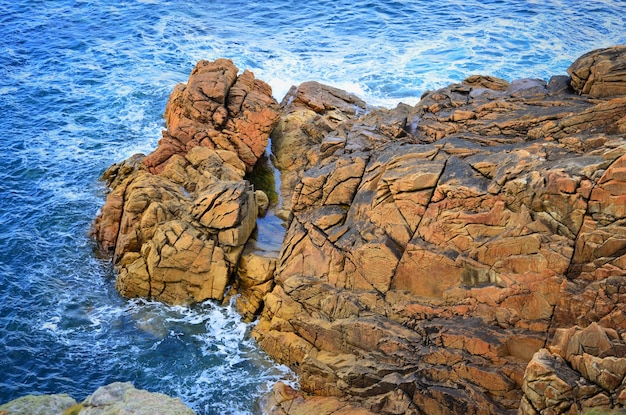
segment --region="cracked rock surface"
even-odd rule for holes
[[[138,155],[108,169],[103,177],[111,189],[101,213],[95,222],[94,233],[103,252],[112,256],[118,272],[116,287],[125,297],[147,297],[175,304],[198,302],[208,299],[222,300],[239,262],[244,246],[255,228],[258,211],[257,194],[244,177],[267,147],[269,135],[278,120],[278,105],[272,97],[270,87],[247,71],[237,76],[238,70],[231,61],[220,59],[214,62],[200,61],[194,69],[187,84],[177,86],[170,98],[166,111],[166,130],[156,150],[147,156]]]
[[[489,77],[474,76],[461,83],[427,93],[415,107],[401,104],[392,110],[378,109],[356,116],[351,97],[305,84],[283,103],[283,116],[273,135],[275,157],[280,160],[306,153],[306,162],[289,167],[298,179],[291,189],[290,223],[276,267],[276,286],[269,295],[254,334],[262,347],[280,362],[290,365],[299,373],[302,392],[320,396],[349,397],[352,403],[375,413],[479,414],[516,413],[528,384],[524,379],[527,364],[539,349],[546,347],[557,329],[598,322],[608,330],[625,331],[626,253],[626,99],[623,89],[626,48],[620,47],[586,54],[569,69],[579,77],[556,76],[548,81],[529,79],[510,82]]]
[[[233,283],[239,309],[248,321],[260,314],[252,335],[275,360],[290,366],[300,375],[300,392],[278,383],[262,404],[266,414],[449,414],[569,413],[591,407],[618,408],[625,406],[623,345],[626,320],[626,46],[593,51],[574,62],[567,73],[547,80],[525,79],[510,82],[487,76],[471,76],[461,83],[426,93],[416,106],[400,104],[394,109],[371,108],[352,94],[311,81],[291,89],[279,108],[267,86],[247,71],[241,75],[225,60],[198,63],[187,85],[175,88],[166,111],[167,129],[156,151],[144,158],[139,155],[111,168],[104,176],[112,188],[94,228],[102,250],[112,255],[118,270],[117,288],[126,296],[145,296],[175,303],[224,298],[226,285]],[[281,170],[282,216],[289,220],[279,257],[242,253],[256,223],[258,194],[243,180],[264,149],[271,132],[274,164]]]

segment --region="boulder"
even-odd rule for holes
[[[116,382],[99,388],[82,402],[82,407],[75,415],[151,415],[155,414],[172,415],[195,415],[195,412],[185,405],[177,398],[172,398],[166,395],[158,393],[153,393],[143,390],[136,389],[131,383]]]
[[[572,78],[571,85],[578,93],[600,98],[611,97],[622,95],[626,95],[626,46],[618,46],[604,49],[595,50],[583,55],[570,66],[567,71]]]
[[[616,330],[603,328],[595,322],[583,329],[577,326],[567,329],[557,329],[551,346],[547,349],[540,349],[533,357],[526,368],[522,389],[524,393],[518,414],[573,414],[581,413],[592,408],[603,413],[613,413],[618,410],[624,410],[626,403],[626,392],[623,384],[626,374],[626,344]]]
[[[67,394],[55,394],[53,395],[29,395],[21,397],[4,404],[0,405],[0,414],[7,415],[64,415],[67,410],[78,403]]]
[[[194,411],[181,402],[179,398],[172,398],[166,395],[137,389],[129,382],[117,382],[99,388],[81,403],[77,403],[74,399],[65,394],[32,396],[25,396],[0,406],[0,413],[4,415],[152,415],[156,414],[167,415],[195,415]]]

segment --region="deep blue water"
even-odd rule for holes
[[[124,300],[115,291],[112,264],[94,256],[89,233],[91,222],[104,202],[104,189],[97,179],[106,167],[136,153],[154,150],[164,124],[161,117],[168,96],[176,83],[185,81],[197,60],[226,57],[271,84],[279,101],[291,85],[314,79],[357,93],[370,104],[392,106],[400,101],[415,104],[422,92],[480,73],[511,79],[562,74],[575,58],[592,49],[626,42],[626,1],[479,0],[399,1],[216,1],[0,0],[0,404],[28,393],[67,393],[80,400],[100,386],[115,381],[133,381],[137,387],[178,396],[200,414],[255,413],[255,400],[276,380],[291,377],[288,371],[271,363],[246,335],[250,328],[230,309],[208,303],[191,308],[169,307],[154,303]]]

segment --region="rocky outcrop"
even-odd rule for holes
[[[298,88],[292,87],[284,98],[282,104],[283,115],[272,133],[272,151],[275,166],[281,171],[281,191],[283,202],[279,209],[280,214],[286,219],[289,214],[294,188],[300,180],[304,171],[318,162],[320,158],[320,146],[323,139],[329,140],[326,136],[333,133],[342,122],[352,119],[365,112],[366,106],[365,102],[354,95],[335,88],[312,81],[301,84]]]
[[[572,80],[571,85],[578,93],[588,95],[592,97],[609,97],[619,95],[626,95],[626,63],[623,58],[626,48],[626,46],[618,46],[616,47],[593,51],[584,55],[575,62],[568,70]]]
[[[573,63],[568,73],[548,80],[526,79],[511,82],[487,76],[470,76],[464,82],[426,93],[415,107],[402,104],[393,109],[373,109],[351,94],[310,81],[290,91],[278,110],[264,84],[245,71],[241,83],[227,61],[198,64],[186,87],[176,87],[166,110],[167,130],[156,152],[113,166],[105,176],[113,187],[94,229],[102,249],[112,255],[119,271],[117,287],[126,296],[146,296],[174,303],[231,298],[247,320],[261,313],[252,335],[274,359],[293,368],[300,375],[300,392],[280,383],[262,404],[266,413],[501,414],[524,413],[560,413],[555,411],[622,405],[621,385],[607,391],[605,385],[622,383],[623,374],[612,366],[622,355],[608,355],[576,333],[603,333],[615,350],[621,350],[626,326],[626,138],[625,47],[593,51]],[[276,124],[271,136],[274,162],[281,169],[283,201],[281,216],[289,221],[279,258],[245,249],[262,199],[243,179],[261,155],[262,142]],[[582,392],[570,382],[578,373],[584,378]]]
[[[231,61],[221,59],[214,62],[199,61],[186,84],[178,86],[169,100],[166,112],[166,129],[156,151],[144,157],[139,155],[109,169],[103,177],[112,190],[94,225],[94,233],[102,251],[111,255],[118,270],[117,288],[125,297],[146,297],[177,304],[213,299],[222,300],[232,275],[238,267],[239,258],[255,226],[258,209],[257,199],[261,197],[244,178],[264,151],[271,131],[278,120],[278,105],[271,96],[270,88],[247,71],[238,76],[238,70]]]
[[[525,369],[535,352],[546,346],[556,329],[599,322],[607,329],[625,331],[626,238],[624,230],[626,139],[626,97],[620,86],[624,79],[625,48],[615,48],[587,54],[569,68],[588,86],[566,76],[554,76],[548,83],[534,78],[510,82],[480,75],[425,95],[414,108],[403,104],[392,110],[373,110],[359,117],[344,97],[341,105],[318,103],[337,102],[337,93],[308,85],[290,94],[295,98],[283,102],[283,116],[271,142],[294,142],[305,147],[296,153],[308,155],[291,167],[297,172],[291,207],[291,219],[275,274],[275,289],[265,297],[265,306],[253,335],[270,355],[298,371],[303,393],[319,396],[349,397],[352,403],[375,413],[481,414],[515,413],[520,405]],[[275,159],[291,158],[280,146],[275,145]],[[331,105],[334,110],[332,127],[322,111]]]
[[[186,85],[178,85],[170,97],[165,112],[167,127],[158,148],[144,159],[144,164],[151,173],[160,173],[171,157],[176,154],[183,154],[196,146],[200,146],[231,151],[237,154],[239,159],[244,162],[247,172],[251,171],[259,157],[265,152],[269,134],[273,129],[277,120],[276,104],[272,96],[271,89],[267,84],[255,78],[252,72],[246,70],[238,76],[238,69],[230,60],[219,59],[213,62],[200,61],[193,70]]]
[[[7,403],[0,405],[0,414],[5,415],[64,415],[67,410],[78,403],[67,394],[55,394],[53,395],[29,395],[21,397]]]
[[[47,395],[22,397],[0,406],[0,413],[4,415],[152,415],[156,414],[167,415],[195,415],[195,412],[185,405],[179,399],[170,397],[166,395],[137,389],[130,383],[124,383],[116,382],[100,388],[81,403],[77,403],[74,399],[66,395]]]
[[[172,398],[166,395],[158,393],[153,393],[143,390],[138,390],[130,383],[125,383],[117,382],[102,387],[84,400],[78,409],[74,414],[79,415],[113,415],[117,414],[150,415],[156,414],[173,415],[195,415],[195,412],[185,405],[177,398]]]

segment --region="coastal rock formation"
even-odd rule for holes
[[[77,403],[74,399],[66,395],[47,395],[22,397],[0,406],[0,414],[7,415],[152,415],[156,414],[167,415],[195,415],[195,412],[185,405],[179,399],[170,397],[166,395],[137,389],[130,383],[122,383],[118,382],[101,387],[81,403]]]
[[[440,90],[427,92],[416,106],[400,104],[395,109],[373,109],[351,94],[310,81],[292,89],[278,108],[265,85],[246,72],[238,77],[226,60],[198,64],[187,85],[176,88],[165,112],[168,128],[156,152],[113,166],[104,176],[113,189],[96,222],[95,233],[102,250],[112,255],[119,272],[117,287],[126,296],[145,296],[175,303],[234,297],[236,306],[248,321],[260,314],[252,335],[276,361],[289,365],[300,375],[300,392],[279,383],[263,403],[264,412],[277,414],[342,413],[413,414],[464,414],[564,413],[594,406],[623,407],[623,349],[626,330],[626,140],[626,46],[587,53],[570,66],[570,76],[509,81],[487,76],[474,76]],[[268,201],[244,180],[261,155],[271,130],[273,158],[282,175],[283,216],[289,224],[278,258],[244,250],[259,210]]]
[[[255,78],[251,72],[246,70],[243,74],[238,75],[238,69],[230,60],[218,58],[215,62],[200,61],[193,70],[186,85],[178,85],[170,97],[165,112],[167,127],[157,149],[144,159],[144,164],[152,174],[161,172],[168,161],[175,154],[183,154],[198,145],[215,149],[234,151],[245,164],[247,172],[251,171],[259,157],[265,152],[269,134],[273,129],[277,120],[276,103],[273,99],[270,86]]]
[[[222,300],[243,249],[255,226],[258,212],[257,199],[262,198],[244,178],[264,151],[271,131],[278,120],[278,105],[271,96],[271,88],[247,71],[237,77],[238,70],[231,61],[221,59],[214,62],[199,61],[186,84],[177,86],[168,103],[166,114],[166,130],[156,150],[147,156],[138,155],[109,169],[103,177],[112,190],[94,226],[94,233],[102,251],[112,256],[118,271],[117,288],[125,297],[146,297],[176,304],[202,301],[208,299]]]
[[[275,289],[265,297],[265,306],[253,334],[270,355],[298,371],[303,393],[319,396],[349,397],[353,403],[375,413],[482,414],[515,413],[520,405],[525,368],[535,353],[547,345],[556,329],[596,322],[621,334],[626,328],[626,241],[625,228],[626,184],[626,97],[622,88],[626,48],[618,47],[585,55],[569,69],[585,82],[557,75],[548,82],[532,79],[509,82],[490,77],[472,76],[465,81],[428,94],[414,107],[401,104],[393,110],[378,109],[357,118],[352,101],[329,90],[304,88],[290,94],[299,98],[283,101],[283,117],[272,137],[272,142],[295,140],[307,162],[293,167],[299,178],[293,190],[290,222],[275,274]],[[334,109],[332,129],[324,117],[299,118],[299,113],[315,114],[330,106]],[[276,159],[289,158],[278,145],[274,147]]]
[[[282,215],[286,218],[290,209],[293,190],[301,178],[304,171],[318,162],[320,157],[320,145],[323,139],[334,131],[344,121],[352,119],[365,112],[366,106],[365,102],[354,95],[335,88],[312,81],[301,84],[298,88],[292,87],[284,97],[282,105],[283,113],[278,124],[272,133],[272,152],[274,156],[274,164],[281,172],[281,186],[280,190],[283,197]]]

